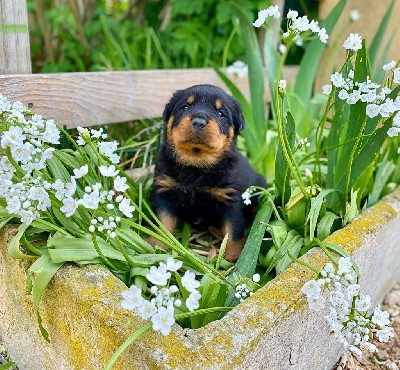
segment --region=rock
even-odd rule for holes
[[[400,290],[397,290],[393,291],[385,297],[384,304],[389,306],[393,308],[395,306],[396,306],[400,307]]]
[[[399,370],[399,367],[392,361],[390,361],[384,364],[382,364],[383,369],[388,370]]]
[[[375,357],[380,361],[385,361],[389,359],[389,355],[387,351],[385,350],[380,349],[375,353]]]

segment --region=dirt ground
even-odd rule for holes
[[[361,358],[349,352],[344,355],[333,370],[399,370],[400,366],[400,281],[385,298],[381,307],[390,313],[391,324],[395,333],[395,337],[391,339],[388,343],[374,343],[378,348],[378,352],[372,354],[364,350],[363,356]]]
[[[389,343],[375,343],[379,350],[377,353],[372,354],[365,352],[361,359],[351,353],[346,353],[332,370],[399,370],[400,366],[400,281],[385,298],[382,305],[382,309],[388,310],[390,314],[391,324],[395,332],[395,337],[390,340]],[[1,337],[0,340],[0,364],[5,363],[8,359],[5,349],[1,342]],[[16,365],[11,369],[16,370]]]

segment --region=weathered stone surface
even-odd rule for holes
[[[127,350],[117,363],[115,369],[220,369],[319,370],[331,368],[342,352],[342,348],[330,337],[322,315],[309,311],[300,293],[302,284],[313,277],[313,273],[302,266],[295,264],[221,319],[197,330],[185,330],[176,325],[167,338],[150,331],[145,334]],[[98,266],[76,267],[72,265],[65,266],[57,273],[44,297],[40,307],[45,327],[49,330],[51,343],[45,342],[39,333],[30,296],[24,295],[27,263],[10,259],[7,255],[7,244],[14,231],[8,227],[0,236],[0,334],[10,354],[21,370],[82,370],[102,369],[117,347],[134,331],[144,324],[143,320],[120,307],[120,293],[126,287],[107,271]],[[400,276],[400,254],[398,250],[400,219],[397,213],[400,208],[400,190],[365,212],[344,229],[332,235],[328,240],[341,245],[354,255],[360,267],[362,291],[371,295],[374,303],[378,303]],[[313,251],[303,257],[311,264],[321,267],[326,263],[326,257],[318,251]]]

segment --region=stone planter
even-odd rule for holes
[[[313,273],[295,263],[291,267],[225,316],[222,320],[211,323],[201,329],[187,330],[175,325],[170,335],[165,337],[151,331],[146,333],[126,351],[116,364],[115,369],[276,369],[316,370],[330,369],[344,350],[329,336],[323,315],[310,311],[300,293],[301,284],[313,277]],[[88,266],[82,269],[68,264],[59,271],[45,294],[40,307],[45,327],[49,330],[51,342],[47,343],[40,335],[32,306],[31,297],[24,294],[27,262],[12,260],[7,256],[7,244],[15,230],[7,227],[0,236],[0,335],[12,358],[22,370],[43,370],[102,369],[117,347],[134,331],[144,324],[143,320],[120,307],[120,293],[126,286],[100,266]],[[341,245],[353,254],[360,267],[362,292],[370,295],[374,304],[378,303],[400,277],[400,255],[399,251],[400,217],[396,215],[400,208],[400,189],[364,212],[348,226],[330,236],[328,240]],[[325,256],[316,249],[302,258],[321,268],[326,262]]]

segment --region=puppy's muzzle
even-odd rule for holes
[[[206,126],[207,124],[207,120],[203,118],[199,117],[194,117],[192,120],[192,125],[195,130],[199,131],[203,130]]]

